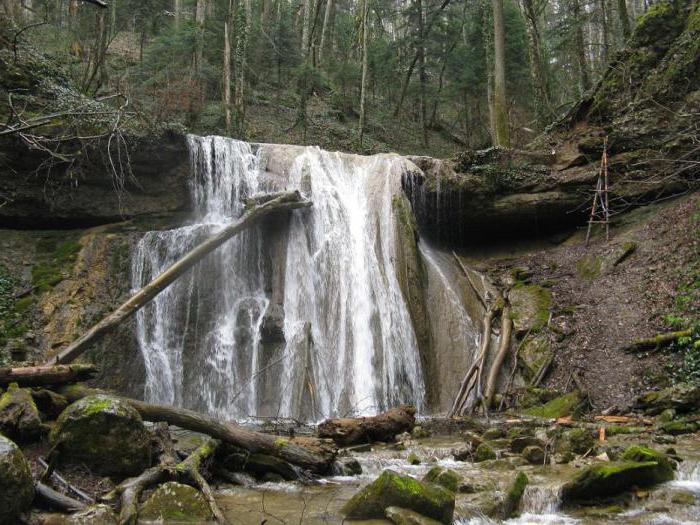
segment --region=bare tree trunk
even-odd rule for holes
[[[263,218],[271,213],[310,206],[311,202],[303,200],[300,194],[295,191],[282,194],[258,206],[251,207],[237,220],[210,237],[191,250],[168,268],[152,281],[138,291],[119,307],[104,318],[69,346],[47,361],[47,365],[51,364],[68,363],[74,360],[121,323],[125,319],[134,314],[149,302],[179,277],[200,261],[209,253],[240,232],[257,224]]]
[[[618,0],[618,13],[620,20],[622,32],[625,41],[628,39],[631,33],[631,27],[627,4],[626,0]]]
[[[181,24],[182,10],[182,0],[174,0],[173,4],[174,20],[174,24],[176,28],[179,28]]]
[[[492,5],[494,21],[494,118],[495,122],[494,137],[496,146],[510,147],[508,115],[506,96],[505,53],[505,29],[503,9],[503,0],[492,0]]]
[[[232,1],[229,1],[229,12],[224,23],[224,51],[223,64],[223,98],[225,114],[225,124],[226,130],[230,135],[232,122],[231,121],[231,47],[229,31],[231,15]]]
[[[364,132],[366,117],[366,101],[367,81],[368,59],[367,39],[368,25],[368,0],[363,0],[362,7],[362,70],[359,126],[359,146],[361,151],[363,147]]]
[[[495,393],[498,376],[505,358],[509,350],[513,323],[510,317],[511,308],[507,301],[507,295],[504,291],[505,304],[501,313],[501,330],[499,342],[499,347],[488,375],[484,391],[485,405],[489,409],[492,405]]]
[[[388,442],[393,441],[396,435],[405,432],[410,432],[415,424],[415,407],[406,405],[391,409],[376,416],[369,417],[328,419],[317,426],[317,435],[322,438],[332,438],[338,445],[345,446],[360,443],[379,441]]]
[[[579,73],[580,83],[582,91],[588,91],[591,87],[591,83],[588,62],[586,54],[586,49],[584,37],[583,24],[581,9],[580,0],[570,0],[571,11],[574,27],[574,50],[577,62]]]
[[[608,11],[606,3],[606,0],[599,0],[599,5],[600,27],[602,39],[602,68],[606,65],[608,61],[610,53],[610,49],[608,19]]]
[[[426,89],[427,80],[426,71],[424,15],[423,10],[422,0],[416,0],[416,8],[418,19],[418,61],[420,88],[420,115],[422,134],[422,141],[424,146],[428,146],[427,121],[427,112]]]
[[[530,63],[530,73],[533,85],[535,111],[539,130],[543,129],[549,122],[551,114],[549,103],[549,96],[548,92],[544,58],[542,55],[542,41],[539,26],[540,13],[535,7],[535,0],[522,0],[523,15],[525,19],[528,38],[528,43]]]
[[[195,15],[196,28],[197,26],[195,49],[193,60],[195,74],[199,74],[201,67],[203,54],[204,36],[204,32],[207,9],[207,0],[196,0]]]
[[[88,364],[73,364],[71,365],[41,366],[10,368],[4,368],[0,369],[0,385],[6,385],[10,383],[16,383],[20,386],[24,387],[29,386],[36,386],[55,385],[83,381],[93,378],[98,371],[96,366]]]
[[[327,0],[325,8],[324,17],[321,35],[319,49],[319,64],[323,64],[323,56],[325,49],[326,44],[326,40],[329,28],[330,16],[333,6],[333,0]]]

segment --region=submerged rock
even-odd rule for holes
[[[386,518],[396,525],[438,525],[442,522],[427,517],[409,509],[393,506],[386,509]]]
[[[138,514],[139,520],[168,521],[198,523],[209,521],[214,519],[207,501],[199,491],[190,486],[174,482],[168,482],[159,486],[141,507]]]
[[[62,413],[50,435],[52,443],[55,445],[61,461],[74,464],[83,463],[100,475],[126,476],[137,474],[149,466],[151,454],[150,435],[146,429],[138,412],[128,404],[120,399],[101,394],[86,397],[72,404]]]
[[[623,461],[595,465],[588,467],[578,474],[575,478],[564,485],[561,492],[562,500],[566,502],[588,500],[616,495],[633,487],[645,487],[672,480],[674,476],[673,471],[673,464],[669,458],[663,454],[648,448],[635,446],[627,450],[622,457]]]
[[[410,452],[407,458],[408,463],[412,465],[418,465],[421,463],[421,459],[419,457],[415,452]]]
[[[8,389],[0,398],[0,432],[13,439],[20,441],[25,441],[35,439],[44,431],[39,412],[29,390],[23,388],[19,388],[15,382],[9,385]]]
[[[366,486],[357,493],[344,505],[342,512],[350,519],[381,519],[385,517],[386,508],[393,506],[410,509],[446,524],[452,523],[455,501],[454,493],[438,485],[421,482],[409,476],[402,475],[390,470],[385,470],[375,481]]]
[[[457,492],[459,490],[461,479],[460,475],[453,470],[438,466],[433,466],[424,477],[423,481],[440,485],[453,492]]]
[[[336,460],[337,469],[338,468],[339,475],[350,476],[358,475],[362,473],[362,469],[361,465],[357,459],[353,457],[341,457]]]
[[[0,434],[0,524],[9,524],[16,523],[15,518],[30,506],[34,497],[34,486],[29,465],[18,446],[12,441]]]

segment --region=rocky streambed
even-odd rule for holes
[[[575,392],[537,406],[489,417],[413,418],[413,410],[406,406],[370,420],[333,420],[344,425],[305,426],[291,420],[273,420],[231,433],[218,431],[219,439],[174,426],[169,411],[155,412],[152,405],[74,386],[54,389],[21,387],[11,383],[0,399],[0,523],[72,524],[79,523],[223,523],[242,524],[279,523],[387,523],[420,525],[502,523],[623,523],[636,524],[696,523],[700,522],[700,420],[697,415],[699,387],[680,385],[642,395],[625,415],[600,415],[581,413],[581,405],[566,405]],[[350,446],[348,430],[387,423],[409,429],[399,434],[382,435],[383,442],[369,442],[357,431]],[[288,453],[292,444],[328,461],[326,470],[299,467]],[[240,434],[256,438],[243,447],[237,440]],[[323,438],[325,429],[331,428],[336,442]],[[171,425],[158,420],[161,412]],[[88,392],[77,400],[76,391]],[[275,443],[266,449],[265,438]]]

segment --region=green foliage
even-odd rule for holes
[[[56,245],[52,252],[48,254],[47,258],[41,262],[38,262],[32,269],[32,283],[38,292],[45,292],[49,290],[64,279],[68,274],[82,246],[78,242],[68,241]]]

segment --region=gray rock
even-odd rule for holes
[[[21,451],[15,443],[0,434],[0,524],[9,524],[16,523],[17,516],[31,506],[34,496],[34,486],[29,465]]]

